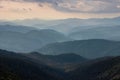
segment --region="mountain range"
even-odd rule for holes
[[[44,51],[39,48],[41,48],[43,49],[45,45],[47,46],[48,44],[51,45],[51,43],[56,44],[56,42],[65,42],[66,44],[66,41],[82,40],[95,39],[103,39],[116,41],[120,41],[119,34],[120,34],[119,30],[120,30],[119,26],[120,26],[119,22],[120,18],[120,17],[115,17],[117,18],[106,19],[108,18],[102,19],[78,19],[74,18],[59,20],[41,20],[37,19],[25,20],[7,21],[0,21],[1,25],[0,26],[0,48],[3,49],[11,51],[20,52],[28,52],[37,51],[38,49],[42,50],[40,52],[47,54],[47,51],[51,54],[57,54],[67,53],[65,49],[64,51],[59,51],[59,48],[57,52],[53,53],[52,52],[52,51],[54,52],[54,50],[50,48],[51,50],[46,50],[44,53]],[[79,53],[81,51],[77,51],[76,49],[75,53],[87,55],[88,54],[86,52]],[[104,55],[100,54],[98,56],[100,55],[100,57]],[[74,53],[74,52],[72,49],[70,50]],[[67,50],[70,49],[68,45],[68,49]],[[73,53],[71,52],[69,51],[69,53]],[[87,54],[83,54],[85,53]],[[93,53],[94,55],[94,52]]]
[[[92,28],[85,29],[77,28],[72,31],[69,35],[69,37],[70,37],[77,40],[92,39],[104,39],[111,40],[120,41],[120,34],[119,36],[120,32],[120,25],[116,26],[106,26],[98,25],[100,26],[95,26]]]
[[[24,56],[34,59],[39,62],[42,62],[47,65],[55,68],[65,69],[70,66],[74,64],[76,64],[87,61],[88,59],[76,54],[72,53],[68,53],[57,55],[47,55],[41,54],[37,52],[33,52],[28,54],[23,54]]]
[[[7,28],[5,28],[3,29],[0,25],[1,30],[0,31],[0,48],[3,49],[11,51],[20,52],[30,52],[42,47],[43,46],[50,43],[58,42],[67,41],[71,39],[69,38],[63,34],[53,30],[48,29],[38,30],[32,30],[26,29],[29,31],[27,32],[23,32],[25,33],[19,32],[20,30],[18,29],[20,28],[24,30],[25,31],[25,29],[19,26],[18,26],[19,28],[16,28],[19,30],[18,32],[15,28],[15,32],[14,29],[9,26],[3,26]],[[7,27],[10,27],[10,29],[8,28]]]
[[[120,25],[120,17],[115,17],[117,18],[91,19],[78,19],[74,18],[57,20],[46,20],[32,19],[22,20],[8,21],[4,21],[0,20],[0,80],[120,80]]]
[[[95,27],[104,26],[108,27],[111,26],[115,27],[113,26],[119,26],[120,24],[120,17],[116,17],[114,18],[99,18],[83,19],[71,18],[67,19],[53,20],[46,20],[34,19],[18,20],[17,20],[11,23],[13,23],[19,25],[29,26],[33,26],[40,29],[52,29],[66,34],[70,34],[74,29],[79,28],[82,30],[83,29],[93,28]]]
[[[30,58],[17,53],[17,54],[13,52],[9,52],[4,50],[0,50],[0,75],[1,73],[0,78],[0,80],[12,80],[10,79],[15,80],[42,80],[40,79],[45,80],[59,80],[62,78],[57,78],[57,74],[56,72],[60,73],[59,72],[59,71],[50,67],[49,67],[41,62],[38,63],[37,61],[33,61],[35,60]]]
[[[25,26],[18,25],[7,23],[8,24],[0,23],[0,31],[6,31],[19,32],[24,33],[28,32],[32,30],[37,30],[37,28]]]
[[[21,32],[27,32],[31,30],[35,30],[38,29],[36,30],[47,29],[54,30],[61,33],[62,34],[66,35],[71,38],[76,40],[93,39],[102,39],[115,40],[120,41],[119,35],[117,34],[120,34],[119,29],[120,31],[120,17],[115,17],[117,18],[99,18],[83,19],[71,18],[67,19],[53,20],[48,20],[32,19],[21,20],[9,21],[0,21],[0,25],[3,26],[2,29],[1,28],[0,26],[0,29],[3,30],[5,27],[8,31],[9,30]]]
[[[26,54],[23,54],[11,52],[3,50],[0,50],[0,80],[35,80],[119,80],[120,78],[120,61],[120,57],[106,57],[95,59],[85,61],[75,64],[71,65],[63,70],[62,72],[61,69],[52,67],[45,64],[44,61],[45,59],[47,62],[46,58],[42,60],[39,60],[35,58],[36,54],[39,59],[43,59],[37,55],[42,55],[38,53],[29,53],[26,57]],[[57,62],[59,62],[60,58],[65,57],[66,55],[58,55],[59,59],[55,60],[57,59],[51,58],[53,59]],[[73,55],[71,59],[75,57]],[[67,55],[71,55],[71,53]],[[65,60],[66,63],[66,61],[64,58],[63,61]],[[79,58],[79,55],[75,55],[78,56]],[[32,57],[29,56],[31,55]],[[48,57],[47,55],[46,57]]]
[[[120,78],[120,57],[107,57],[105,59],[105,57],[103,58],[90,61],[87,62],[82,64],[78,64],[76,68],[75,69],[75,65],[73,68],[72,66],[73,70],[68,72],[70,74],[69,76],[71,77],[68,77],[72,80],[119,80]]]
[[[37,52],[41,52],[41,53],[54,55],[58,54],[69,53],[73,52],[71,53],[75,53],[84,57],[89,58],[95,58],[107,56],[116,56],[120,55],[120,42],[118,41],[112,41],[100,39],[91,39],[87,40],[79,40],[75,41],[61,42],[50,44],[49,44],[45,46],[40,49],[37,50]]]

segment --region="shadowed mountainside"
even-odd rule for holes
[[[69,76],[70,80],[119,80],[120,78],[120,57],[110,57],[106,58],[103,58],[90,61],[87,62],[82,64],[77,65],[76,69],[74,65],[73,70],[68,72],[70,74]]]
[[[66,68],[64,72],[62,72],[56,68],[54,69],[49,66],[47,66],[43,63],[39,61],[39,62],[34,58],[27,57],[22,54],[15,53],[6,51],[4,50],[0,50],[0,80],[33,80],[119,80],[120,78],[120,57],[106,57],[92,60],[86,61],[81,63],[81,62],[75,65],[71,65],[70,67]],[[37,55],[39,54],[32,53],[32,57],[33,55]]]
[[[68,67],[72,65],[87,61],[88,59],[85,58],[79,55],[77,55],[73,53],[69,53],[57,55],[45,55],[35,52],[34,52],[27,54],[22,54],[28,57],[36,60],[36,61],[45,63],[45,64],[54,68],[66,69]]]
[[[40,79],[45,80],[61,80],[61,77],[58,78],[58,74],[62,74],[61,75],[63,74],[57,70],[45,65],[44,63],[40,62],[39,63],[33,59],[31,58],[29,58],[17,53],[18,54],[11,52],[9,52],[4,50],[0,50],[0,72],[1,70],[0,74],[1,74],[0,76],[0,80],[12,80],[10,79],[15,80],[42,80]]]

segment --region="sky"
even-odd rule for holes
[[[31,19],[35,18],[42,19],[47,19],[49,20],[54,19],[58,19],[75,18],[79,18],[83,19],[90,18],[110,18],[120,16],[120,0],[0,0],[0,19],[8,20],[25,19]]]

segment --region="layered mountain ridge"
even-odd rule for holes
[[[91,58],[95,58],[107,56],[116,56],[120,55],[120,49],[119,51],[120,46],[120,42],[118,41],[113,41],[101,39],[89,39],[87,40],[83,40],[71,41],[58,43],[50,44],[47,45],[38,50],[38,52],[41,52],[47,54],[52,54],[56,55],[54,54],[70,53],[72,52],[80,55],[84,57]]]
[[[11,79],[16,80],[49,80],[47,79],[52,80],[86,80],[118,80],[120,79],[119,74],[120,76],[119,70],[120,72],[120,57],[106,57],[97,59],[89,60],[86,61],[81,63],[81,62],[74,65],[74,64],[69,67],[68,67],[62,71],[57,68],[58,69],[49,66],[45,64],[41,61],[39,61],[36,59],[35,58],[36,55],[41,59],[38,55],[42,55],[37,53],[32,53],[32,57],[28,56],[25,55],[27,54],[20,54],[3,50],[0,50],[0,79],[3,80],[7,80]],[[65,54],[66,55],[61,55],[63,56],[67,55]],[[54,60],[56,61],[55,58]],[[34,54],[34,58],[33,56]],[[30,54],[31,56],[31,53]]]

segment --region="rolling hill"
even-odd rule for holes
[[[88,61],[78,63],[78,61],[77,60],[77,64],[69,66],[70,67],[65,68],[64,72],[61,71],[61,70],[48,66],[43,61],[42,63],[40,59],[39,62],[37,58],[39,57],[39,59],[42,58],[41,59],[45,57],[41,57],[40,56],[41,54],[36,53],[22,54],[11,52],[3,50],[0,50],[0,80],[35,80],[119,80],[120,78],[120,57],[106,57],[90,60],[86,60]],[[66,54],[57,56],[58,59],[51,58],[55,60],[53,61],[59,62],[59,60],[64,60],[62,62],[66,64],[66,59],[64,59],[63,58],[63,56],[66,57]],[[47,56],[46,55],[42,55],[46,57],[45,59],[49,59],[48,58],[48,56],[51,57],[54,57],[49,55]],[[68,55],[74,55],[72,54],[67,54],[67,56],[68,58]],[[76,55],[76,56],[80,57],[77,55]],[[38,57],[36,57],[37,55]],[[73,57],[75,56],[71,56]],[[73,61],[75,61],[74,59]],[[67,62],[69,62],[68,60]],[[71,59],[72,61],[72,58]]]
[[[9,52],[4,50],[0,50],[0,75],[1,73],[0,78],[0,80],[12,80],[10,79],[15,80],[42,80],[40,79],[45,80],[61,80],[60,76],[58,79],[57,72],[59,73],[59,71],[50,67],[45,65],[44,63],[40,62],[39,63],[34,60],[34,59],[26,57],[22,55],[17,53],[18,54],[11,52]]]
[[[2,23],[4,24],[0,23],[0,31],[6,31],[19,32],[24,33],[28,32],[32,30],[37,30],[37,28],[25,26],[17,25],[12,24],[8,24]]]
[[[77,65],[76,69],[74,65],[73,69],[74,68],[72,71],[68,71],[70,78],[69,76],[70,80],[119,80],[120,78],[120,57],[106,57],[108,58],[103,58],[89,61],[85,63]]]
[[[99,19],[95,18],[97,19],[92,18],[94,19],[82,19],[72,18],[68,19],[54,20],[47,20],[31,19],[23,20],[19,20],[8,22],[4,22],[0,21],[0,31],[3,30],[11,31],[22,32],[28,32],[32,30],[36,30],[47,29],[54,30],[62,33],[63,34],[67,35],[73,39],[77,40],[92,39],[102,39],[115,40],[120,41],[119,35],[117,34],[120,34],[119,29],[120,31],[120,25],[119,23],[120,17],[115,17],[117,18],[112,18],[108,19],[110,18]]]
[[[58,68],[63,70],[64,69],[65,69],[70,66],[73,65],[83,62],[87,61],[88,59],[85,58],[79,55],[72,53],[63,54],[57,55],[45,55],[35,52],[34,52],[27,54],[23,54],[24,56],[34,59],[39,62],[43,62],[45,64],[54,68]]]
[[[12,23],[18,24],[17,25],[32,26],[33,26],[40,29],[51,29],[67,34],[71,34],[72,30],[74,33],[74,29],[76,32],[76,28],[82,29],[86,29],[91,28],[105,26],[105,27],[108,26],[106,27],[113,26],[111,27],[118,26],[120,25],[120,17],[115,17],[117,18],[100,18],[102,19],[98,18],[84,19],[71,18],[67,19],[53,20],[46,20],[34,19],[18,20],[17,20]]]
[[[29,32],[25,33],[16,32],[12,31],[0,31],[0,48],[3,49],[11,51],[20,52],[30,52],[35,50],[47,44],[57,42],[67,41],[71,39],[62,34],[56,31],[52,30],[45,29],[43,30],[33,30]]]
[[[38,50],[38,52],[42,52],[41,53],[52,55],[51,54],[53,55],[65,53],[75,53],[87,58],[95,58],[107,56],[115,56],[120,55],[120,49],[119,51],[120,46],[120,42],[118,41],[113,41],[98,39],[91,39],[89,40],[82,40],[72,41],[57,43],[49,44],[45,46]]]
[[[77,40],[92,39],[104,39],[113,40],[120,41],[120,35],[119,37],[120,31],[119,33],[120,29],[120,26],[95,26],[92,28],[85,29],[77,28],[70,33],[69,36],[70,37]],[[84,27],[86,27],[85,25]]]

